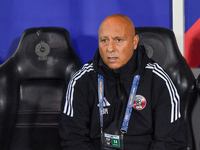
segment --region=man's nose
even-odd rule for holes
[[[108,52],[113,52],[114,50],[114,42],[111,40],[110,39],[108,46]]]

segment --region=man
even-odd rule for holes
[[[99,48],[94,56],[93,60],[84,65],[82,69],[75,73],[69,83],[66,95],[66,99],[61,116],[60,125],[60,133],[62,140],[62,144],[63,150],[88,150],[111,149],[138,150],[176,150],[185,148],[184,136],[182,135],[181,130],[180,100],[176,88],[169,77],[159,65],[148,58],[143,47],[138,46],[139,37],[135,33],[135,26],[127,16],[115,14],[108,17],[102,22],[99,28]]]

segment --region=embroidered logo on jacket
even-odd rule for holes
[[[104,96],[103,103],[103,107],[107,107],[111,105],[110,104]],[[104,116],[106,114],[108,114],[108,108],[103,108],[103,112]],[[99,107],[99,104],[96,105]]]
[[[135,98],[133,106],[134,109],[139,110],[143,110],[146,106],[147,102],[144,96],[140,95],[136,95]]]

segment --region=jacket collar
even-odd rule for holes
[[[99,49],[97,49],[96,53],[93,59],[94,69],[98,74],[100,74],[106,78],[110,79],[111,80],[120,80],[123,78],[129,77],[135,75],[133,74],[138,73],[140,74],[146,65],[147,60],[147,55],[146,55],[144,47],[139,46],[134,52],[134,53],[130,60],[123,66],[119,68],[114,70],[109,68],[103,61],[99,53]],[[145,59],[146,61],[144,61]]]

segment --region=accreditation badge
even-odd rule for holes
[[[105,150],[116,150],[114,149],[119,150],[123,150],[123,135],[116,135],[105,133],[103,132],[101,136],[102,149]]]

